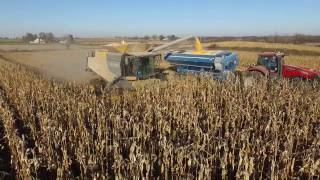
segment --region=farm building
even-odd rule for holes
[[[45,44],[46,43],[45,40],[38,38],[33,41],[30,41],[30,44]]]

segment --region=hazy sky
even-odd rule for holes
[[[180,36],[189,35],[208,35],[212,36],[231,35],[259,35],[286,34],[302,33],[320,35],[320,0],[269,0],[265,1],[257,0],[145,0],[1,0],[0,21],[0,36],[20,36],[28,32],[36,33],[41,32],[53,32],[58,35],[62,35],[69,33],[79,36],[89,36],[93,37],[110,36],[125,36],[161,34],[176,34]]]

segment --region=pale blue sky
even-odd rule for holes
[[[0,36],[20,36],[28,32],[38,33],[42,31],[49,32],[53,32],[58,35],[63,35],[67,33],[71,33],[77,36],[88,37],[117,36],[125,36],[161,34],[176,34],[180,36],[191,35],[207,35],[211,36],[232,35],[256,35],[289,34],[300,33],[320,35],[320,0],[270,0],[266,1],[254,0],[159,0],[63,0],[1,0],[0,21]]]

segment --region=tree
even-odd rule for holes
[[[277,33],[275,33],[273,41],[274,43],[278,43],[279,37]]]
[[[22,37],[23,41],[26,42],[35,41],[33,40],[37,39],[37,35],[35,34],[30,33],[26,33],[26,35]]]
[[[158,38],[159,40],[158,35],[152,35],[152,39],[154,40],[158,40]]]
[[[145,37],[144,35],[144,40],[149,40],[150,38],[147,34]]]
[[[174,35],[171,35],[167,37],[168,39],[172,41],[177,39],[178,38]]]
[[[55,38],[53,33],[51,32],[47,33],[45,35],[45,41],[48,42],[54,42],[54,40]]]
[[[72,34],[68,34],[67,36],[66,34],[66,40],[70,42],[71,43],[75,42],[74,41],[74,36]]]
[[[46,33],[44,32],[40,32],[39,35],[39,39],[45,40],[46,38]]]
[[[296,44],[300,44],[305,42],[306,36],[302,34],[295,34],[294,43]]]
[[[165,36],[164,35],[160,35],[159,38],[159,40],[164,40],[165,38]]]
[[[54,34],[51,32],[48,33],[42,32],[39,33],[39,38],[45,41],[46,42],[54,42],[55,38]]]

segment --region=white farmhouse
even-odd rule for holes
[[[42,39],[38,38],[33,41],[30,41],[30,44],[45,44],[46,42]]]

